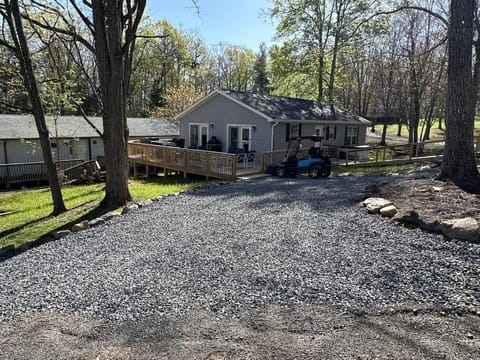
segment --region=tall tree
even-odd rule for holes
[[[107,208],[115,208],[126,204],[130,197],[128,189],[128,170],[127,145],[129,134],[127,123],[127,98],[130,80],[137,30],[146,5],[146,0],[122,0],[92,0],[91,5],[93,21],[86,20],[87,25],[93,26],[93,32],[96,60],[98,68],[103,109],[102,116],[103,120],[106,175],[106,192],[104,204]],[[85,13],[80,13],[82,18],[86,19]]]
[[[52,215],[58,215],[66,210],[63,199],[55,164],[51,153],[50,140],[43,107],[37,82],[34,71],[30,50],[28,46],[18,0],[4,0],[0,7],[0,14],[7,26],[11,40],[14,44],[9,43],[7,38],[4,36],[0,39],[0,43],[13,51],[18,59],[20,66],[20,72],[22,76],[24,85],[28,93],[31,104],[35,122],[38,132],[44,161],[51,192],[53,203]]]
[[[127,100],[130,83],[133,57],[137,38],[137,31],[146,6],[146,0],[96,0],[88,1],[68,0],[75,14],[69,14],[64,5],[64,1],[56,0],[56,7],[34,0],[34,4],[55,16],[54,22],[47,19],[38,20],[32,17],[29,21],[34,25],[69,37],[74,41],[82,45],[94,54],[98,74],[99,94],[102,105],[103,131],[106,172],[106,188],[105,197],[102,203],[106,208],[114,208],[124,205],[130,198],[128,187],[128,170],[127,147],[128,136],[127,117]],[[79,29],[79,20],[83,23],[84,29]]]
[[[260,45],[259,52],[256,56],[256,58],[253,69],[254,75],[253,73],[254,80],[253,90],[261,94],[269,94],[269,81],[267,71],[267,49],[265,43],[262,42]]]
[[[476,0],[451,0],[450,7],[450,25],[448,31],[448,79],[446,109],[446,135],[444,155],[440,177],[454,180],[458,183],[463,183],[479,177],[475,155],[473,138],[475,109],[474,104],[475,97],[472,74],[472,57],[473,23]]]
[[[351,44],[355,37],[367,28],[365,19],[369,17],[370,10],[379,7],[379,2],[375,0],[274,0],[270,15],[278,20],[277,33],[277,38],[284,40],[286,44],[296,44],[289,47],[293,50],[297,50],[296,55],[302,57],[300,61],[311,65],[307,75],[311,77],[314,73],[316,84],[317,101],[326,100],[333,101],[335,82],[337,71],[337,60],[340,52]]]
[[[140,30],[143,36],[148,35],[148,37],[138,39],[137,44],[137,51],[134,58],[128,110],[130,116],[145,116],[150,112],[151,108],[164,105],[167,90],[178,86],[185,80],[187,72],[190,70],[192,62],[188,49],[188,41],[186,36],[179,30],[178,30],[165,20],[154,22],[147,22],[143,24]],[[162,36],[155,36],[155,34],[162,34]]]
[[[214,56],[214,71],[216,83],[216,87],[230,90],[243,91],[249,91],[252,89],[253,81],[253,65],[255,61],[255,56],[252,50],[247,48],[244,46],[225,44],[216,44]]]

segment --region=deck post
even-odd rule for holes
[[[207,153],[206,156],[206,178],[207,182],[209,180],[209,176],[211,172],[211,167],[210,169],[211,164],[210,157],[210,153]]]
[[[232,179],[236,179],[237,177],[237,156],[235,155],[232,160]]]
[[[188,163],[188,155],[187,151],[184,150],[183,152],[184,160],[184,179],[188,178],[187,177]]]

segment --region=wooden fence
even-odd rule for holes
[[[395,165],[435,161],[436,162],[441,161],[443,157],[444,140],[433,140],[419,143],[384,146],[366,146],[359,148],[354,148],[334,146],[322,146],[323,154],[329,155],[332,162],[343,166],[372,166]],[[270,164],[276,165],[280,164],[285,155],[285,150],[280,151],[266,152],[262,154],[263,171]],[[477,156],[480,156],[480,138],[477,138],[475,144]],[[306,155],[306,149],[302,149],[302,151]]]
[[[182,172],[186,175],[188,173],[202,175],[208,177],[231,180],[236,179],[237,173],[237,156],[233,154],[209,151],[188,149],[182,148],[148,144],[144,144],[133,142],[128,143],[128,160],[132,164],[135,172],[137,164],[142,164],[148,167],[150,166],[167,170],[178,171]]]
[[[4,185],[17,183],[39,181],[47,180],[46,170],[44,162],[32,162],[28,163],[0,164],[0,184]],[[58,170],[64,170],[81,163],[85,160],[76,159],[68,160],[56,161],[55,163]]]
[[[346,148],[341,150],[344,154],[344,166],[355,165],[367,166],[384,165],[393,165],[420,162],[429,161],[439,161],[443,158],[444,140],[433,140],[411,144],[405,144],[385,146],[377,146],[363,147],[359,149],[350,149]]]

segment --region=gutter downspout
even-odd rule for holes
[[[274,132],[275,128],[279,123],[280,122],[276,121],[272,123],[271,130],[271,147],[270,151],[273,152],[274,150]]]

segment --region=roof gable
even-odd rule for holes
[[[174,118],[178,121],[201,106],[209,101],[213,98],[217,96],[222,96],[255,113],[261,117],[267,119],[265,120],[269,121],[273,120],[267,115],[243,102],[238,100],[234,97],[229,96],[227,91],[218,90],[214,90],[214,91],[208,94],[204,97],[183,111]]]

